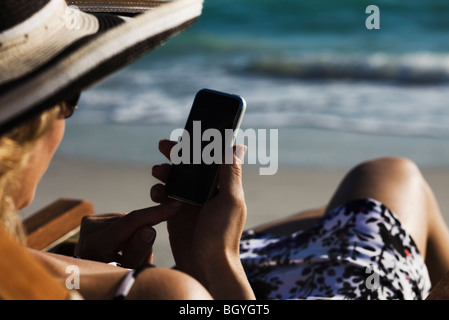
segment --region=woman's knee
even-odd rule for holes
[[[406,180],[415,179],[419,182],[422,182],[422,174],[418,166],[410,159],[402,157],[384,157],[366,161],[356,166],[351,172],[352,175],[361,176],[372,176],[375,178],[399,179],[401,181]]]
[[[414,205],[418,199],[423,200],[424,192],[424,179],[417,165],[412,161],[408,159],[399,157],[385,157],[363,162],[350,170],[339,186],[329,205],[328,210],[352,200],[371,198],[375,199],[385,204],[393,210],[402,212],[404,209],[409,209],[410,205]]]

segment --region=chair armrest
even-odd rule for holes
[[[59,199],[23,221],[24,226],[27,233],[27,247],[38,250],[49,250],[70,237],[78,231],[82,218],[87,215],[94,213],[93,205],[88,201],[71,199]]]

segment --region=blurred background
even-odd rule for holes
[[[325,205],[347,170],[362,161],[376,157],[392,155],[409,157],[419,165],[436,193],[446,219],[449,223],[449,198],[447,194],[449,169],[449,0],[337,0],[206,0],[202,16],[192,28],[169,41],[163,46],[83,94],[77,111],[67,123],[67,132],[48,173],[41,183],[33,205],[23,213],[32,212],[60,197],[80,198],[92,201],[98,212],[125,212],[152,204],[149,198],[150,187],[157,182],[151,176],[151,165],[166,161],[157,150],[158,140],[169,137],[172,130],[183,127],[196,92],[204,87],[241,95],[247,100],[247,110],[241,128],[270,128],[279,130],[278,152],[279,170],[275,176],[258,176],[257,164],[244,166],[244,186],[248,209],[249,226],[315,206]],[[164,225],[157,226],[156,264],[170,266],[172,262]],[[364,22],[369,16],[364,10],[373,3],[380,9],[380,30],[368,30]]]
[[[79,111],[68,124],[69,135],[59,152],[68,156],[107,158],[111,160],[147,163],[153,160],[153,150],[141,150],[170,133],[173,128],[183,127],[195,93],[203,87],[240,94],[247,100],[248,106],[243,127],[280,129],[280,147],[297,146],[280,151],[280,164],[291,166],[332,166],[345,167],[367,157],[395,152],[412,158],[423,166],[445,166],[449,164],[449,18],[449,3],[445,0],[375,1],[380,11],[380,30],[367,30],[365,8],[372,2],[356,0],[323,0],[317,1],[295,0],[241,0],[205,1],[203,14],[191,29],[84,94]],[[106,146],[99,152],[100,145]]]

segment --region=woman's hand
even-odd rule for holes
[[[90,215],[83,218],[81,225],[80,235],[75,254],[81,258],[108,263],[111,262],[119,262],[123,267],[134,268],[146,263],[152,263],[153,255],[153,251],[152,247],[156,236],[156,231],[151,227],[161,222],[165,221],[176,213],[176,209],[167,205],[161,205],[130,212],[129,214],[119,213],[96,215]]]
[[[179,212],[167,220],[170,240],[176,264],[179,269],[195,277],[209,289],[214,297],[231,298],[235,299],[253,297],[252,293],[241,265],[239,253],[239,243],[246,219],[246,207],[242,183],[242,174],[241,161],[246,151],[245,146],[236,146],[233,164],[224,164],[220,165],[218,176],[218,189],[215,195],[204,204],[201,208],[168,199],[163,184],[158,184],[152,187],[151,194],[153,201],[161,203],[176,203],[180,207]],[[164,164],[153,167],[153,175],[164,183],[167,179],[170,169],[170,165]],[[163,139],[158,146],[160,150],[168,159],[171,148],[177,143]]]

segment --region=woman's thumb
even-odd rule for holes
[[[243,145],[235,145],[233,153],[233,160],[232,164],[222,164],[220,168],[219,179],[219,184],[220,190],[226,190],[230,191],[237,186],[241,188],[242,182],[242,168],[243,160],[247,150],[247,147]]]

